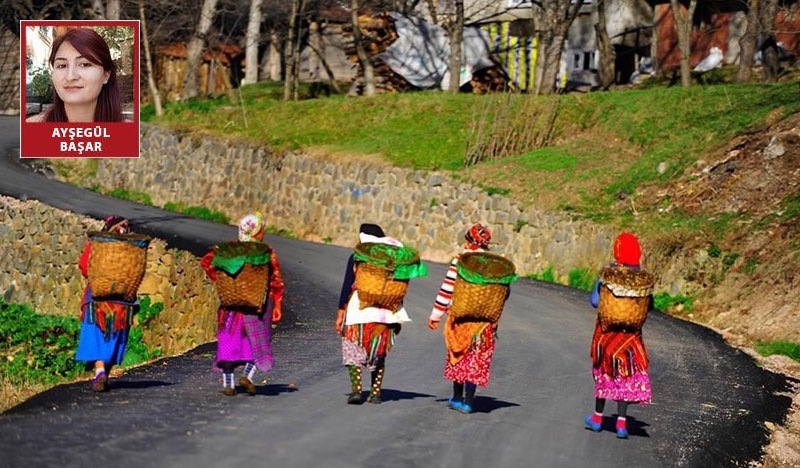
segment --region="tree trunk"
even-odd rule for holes
[[[282,72],[281,61],[281,38],[279,32],[273,27],[272,27],[269,34],[269,42],[265,66],[263,69],[263,74],[273,81],[280,81]]]
[[[758,20],[759,0],[750,0],[746,19],[747,23],[744,35],[740,38],[739,42],[741,51],[739,67],[737,77],[737,82],[741,83],[745,83],[749,82],[752,76],[752,67],[755,55],[757,38],[760,32],[760,26]]]
[[[451,25],[450,30],[450,57],[449,61],[450,77],[448,90],[453,93],[458,93],[460,88],[461,71],[462,61],[462,48],[464,28],[464,4],[463,0],[455,0],[455,16],[454,21]]]
[[[246,34],[245,57],[245,83],[250,84],[255,84],[258,80],[258,52],[260,40],[260,29],[262,16],[261,11],[262,0],[251,0],[247,30]]]
[[[287,37],[284,52],[286,67],[285,66],[284,87],[284,101],[290,101],[292,94],[292,76],[294,68],[294,43],[296,39],[295,35],[296,29],[296,22],[298,21],[299,7],[300,0],[292,0],[292,5],[287,32]]]
[[[597,46],[599,53],[599,61],[598,76],[601,89],[608,90],[615,80],[615,54],[608,34],[605,4],[605,0],[597,0],[597,5],[598,21],[595,25],[595,29],[597,37]]]
[[[680,58],[681,83],[683,87],[687,87],[691,85],[691,66],[690,62],[691,56],[691,34],[694,14],[697,4],[697,0],[690,0],[688,11],[684,14],[684,7],[676,0],[670,0],[671,5],[676,24],[681,60]]]
[[[200,18],[194,34],[189,42],[187,49],[187,60],[184,80],[183,99],[189,99],[198,96],[198,74],[202,57],[202,52],[206,41],[206,37],[215,14],[217,0],[204,0],[202,5]]]
[[[298,20],[296,24],[296,29],[293,54],[294,58],[293,60],[292,77],[292,100],[299,100],[299,85],[300,79],[299,79],[301,63],[302,30],[302,22],[299,20],[305,11],[306,1],[302,0],[300,2],[298,14]]]
[[[365,86],[364,91],[364,95],[369,96],[374,96],[376,92],[373,64],[364,47],[358,19],[359,0],[350,0],[351,12],[351,18],[353,29],[353,36],[357,54],[363,71]]]
[[[106,18],[109,20],[119,20],[121,11],[120,0],[107,0],[106,9]]]
[[[542,14],[543,18],[541,25],[543,29],[542,34],[542,43],[539,48],[540,60],[542,60],[540,78],[537,82],[537,93],[544,94],[553,94],[556,89],[556,83],[559,73],[563,49],[569,29],[583,4],[584,0],[577,0],[573,3],[569,0],[544,0],[539,7],[534,1],[532,9],[539,8],[543,10]]]
[[[147,80],[150,93],[152,97],[156,115],[159,116],[163,115],[163,110],[160,98],[160,93],[155,80],[154,77],[152,61],[149,44],[149,37],[147,31],[146,20],[144,11],[143,0],[138,0],[138,6],[140,19],[142,40],[144,51],[145,61],[147,68]]]
[[[763,67],[763,78],[764,82],[777,82],[779,70],[779,59],[777,41],[775,34],[775,22],[778,4],[777,0],[763,0],[759,11],[759,15],[763,41],[761,46]]]

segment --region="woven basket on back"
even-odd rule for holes
[[[600,278],[601,283],[598,310],[601,327],[603,331],[623,330],[631,332],[640,330],[645,322],[650,307],[652,294],[655,283],[655,277],[649,272],[622,267],[609,267],[601,271]]]
[[[222,270],[218,270],[215,283],[221,307],[237,307],[260,308],[264,303],[268,291],[269,265],[257,266],[247,264],[235,275],[231,275]]]
[[[366,262],[361,262],[356,266],[355,281],[355,287],[358,293],[359,305],[361,309],[368,307],[379,307],[394,311],[398,311],[408,290],[408,281],[395,280],[392,271],[386,268]]]
[[[234,241],[215,246],[215,257],[214,261],[216,272],[215,285],[222,307],[243,308],[261,308],[264,304],[268,295],[270,270],[269,261],[271,250],[268,245],[260,242],[244,242]]]
[[[513,263],[503,257],[485,252],[470,252],[459,256],[459,274],[455,281],[449,313],[454,320],[462,321],[471,320],[497,322],[501,316],[508,291],[508,284],[503,278],[515,277]],[[467,273],[474,273],[483,278],[482,284],[477,282]],[[492,282],[501,280],[505,282]],[[471,277],[472,281],[465,276]]]
[[[124,300],[130,302],[135,300],[137,292],[145,273],[147,248],[151,239],[147,236],[136,234],[122,234],[93,231],[88,234],[91,244],[91,251],[88,267],[88,280],[94,298],[105,300]]]

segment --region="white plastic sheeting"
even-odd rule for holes
[[[446,90],[449,85],[449,66],[450,48],[449,39],[444,29],[440,26],[429,23],[420,18],[407,17],[396,13],[391,13],[399,37],[385,51],[378,55],[392,70],[416,87],[426,89],[438,87]],[[471,80],[473,72],[494,65],[490,58],[489,39],[481,29],[466,26],[464,31],[460,77],[460,84],[463,85]]]

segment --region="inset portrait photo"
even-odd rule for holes
[[[87,158],[110,157],[139,157],[139,21],[36,21],[21,21],[21,91],[20,154],[21,158],[46,158],[69,157]]]

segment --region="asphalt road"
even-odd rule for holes
[[[414,322],[404,327],[387,362],[383,405],[346,406],[349,385],[332,327],[348,249],[269,236],[281,260],[287,284],[286,317],[275,338],[276,367],[255,396],[223,397],[217,375],[211,372],[215,343],[135,369],[112,381],[112,391],[94,395],[86,382],[58,386],[0,415],[0,467],[79,467],[112,465],[118,467],[418,467],[568,467],[743,466],[758,458],[767,439],[765,421],[782,422],[791,403],[787,378],[758,368],[749,356],[724,344],[717,333],[653,312],[644,327],[644,337],[650,353],[654,403],[629,409],[630,440],[616,440],[610,417],[605,431],[594,433],[583,428],[582,417],[594,408],[588,351],[595,315],[585,293],[525,279],[515,283],[502,319],[489,388],[478,390],[475,415],[464,415],[445,408],[451,385],[442,378],[444,351],[442,335],[426,329],[425,322],[446,267],[428,262],[431,274],[426,278],[412,281],[405,304]],[[54,181],[21,165],[13,149],[18,145],[18,117],[0,117],[0,193],[18,198],[39,200],[54,207],[97,217],[113,212],[131,218],[136,230],[156,235],[176,246],[199,254],[213,244],[234,237],[236,229],[102,196]]]

